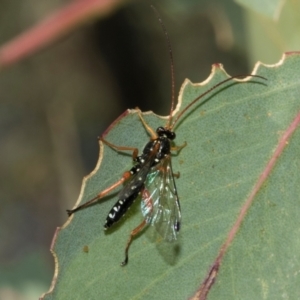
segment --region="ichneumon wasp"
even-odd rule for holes
[[[166,38],[171,65],[172,95],[170,113],[166,124],[154,130],[148,125],[144,119],[140,110],[138,110],[138,115],[144,127],[150,136],[150,140],[145,146],[141,155],[138,155],[138,149],[133,147],[119,146],[113,144],[107,141],[102,137],[99,139],[106,145],[118,151],[132,151],[132,156],[134,165],[130,170],[125,172],[119,180],[101,192],[92,199],[81,205],[71,210],[67,210],[69,216],[75,212],[84,208],[100,200],[122,184],[126,184],[118,194],[118,200],[109,212],[104,225],[105,230],[109,228],[123,217],[136,199],[141,196],[141,210],[144,218],[142,222],[135,228],[131,232],[125,248],[125,258],[121,265],[123,266],[128,263],[128,254],[129,248],[134,237],[144,229],[146,225],[150,224],[154,226],[163,239],[167,241],[172,241],[177,239],[177,235],[180,229],[181,219],[181,212],[179,200],[174,177],[179,175],[173,173],[171,161],[171,151],[179,151],[187,145],[186,143],[179,146],[174,146],[173,142],[176,137],[174,130],[177,123],[184,114],[202,98],[220,86],[235,78],[246,77],[241,75],[231,77],[224,80],[215,85],[202,94],[197,97],[174,117],[175,91],[174,64],[170,41],[167,32],[161,19],[156,9],[152,7],[156,13]],[[252,77],[265,78],[258,75],[247,75]]]

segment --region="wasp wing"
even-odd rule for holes
[[[150,170],[154,163],[155,158],[157,151],[157,147],[155,147],[152,152],[148,156],[146,160],[141,163],[136,164],[131,170],[131,172],[135,172],[129,179],[123,189],[119,192],[118,196],[118,200],[111,209],[108,214],[104,227],[107,229],[111,227],[115,223],[120,220],[121,217],[124,216],[127,211],[138,196],[143,190],[145,181]]]
[[[129,198],[138,191],[141,191],[147,178],[147,176],[153,164],[157,153],[156,149],[153,149],[152,151],[147,158],[142,164],[138,164],[135,166],[136,172],[133,176],[129,178],[124,187],[120,192],[118,195],[119,200],[120,199],[125,199]]]
[[[145,188],[143,192],[141,206],[142,212],[148,223],[154,226],[158,232],[165,240],[170,241],[176,240],[178,232],[180,228],[181,214],[180,205],[176,187],[171,164],[171,157],[169,156],[161,160],[161,162],[150,170],[145,183]]]

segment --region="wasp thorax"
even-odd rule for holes
[[[167,137],[169,140],[173,140],[177,137],[176,136],[175,132],[172,131],[161,126],[156,129],[156,132],[160,137],[163,136]]]

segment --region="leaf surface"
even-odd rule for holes
[[[173,170],[180,173],[180,178],[176,180],[182,211],[182,223],[179,240],[175,243],[168,243],[153,237],[154,228],[150,227],[133,241],[129,255],[129,265],[120,268],[120,263],[124,258],[124,249],[130,231],[143,220],[138,199],[123,219],[109,231],[104,232],[103,227],[107,214],[116,201],[116,191],[99,203],[76,213],[55,235],[52,248],[56,261],[56,270],[51,291],[42,298],[47,299],[186,299],[193,295],[205,278],[218,253],[254,186],[270,160],[282,136],[300,110],[300,78],[297,74],[300,67],[300,55],[296,53],[285,56],[281,62],[274,66],[258,65],[256,73],[267,78],[266,82],[256,77],[241,83],[231,81],[206,96],[185,115],[176,126],[176,144],[181,145],[186,141],[187,145],[179,154],[172,157]],[[225,255],[218,274],[208,299],[273,299],[287,295],[295,300],[300,293],[300,217],[300,187],[299,130],[296,130],[257,194],[236,236]],[[94,172],[85,179],[77,205],[94,197],[97,193],[118,180],[125,171],[130,169],[132,165],[130,154],[122,153],[101,145],[99,162]],[[113,144],[137,147],[141,151],[149,138],[135,111],[128,111],[109,128],[104,137]],[[183,85],[179,98],[181,103],[180,110],[198,96],[228,76],[220,66],[215,65],[209,80],[202,84],[193,85],[187,80]],[[143,116],[153,128],[164,124],[167,120],[150,113]]]

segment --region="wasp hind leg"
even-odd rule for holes
[[[132,175],[130,171],[126,171],[123,175],[122,178],[101,192],[95,197],[83,204],[71,210],[67,210],[67,212],[69,216],[73,214],[75,212],[93,204],[94,203],[95,203],[101,199],[105,196],[110,192],[120,185],[125,181]]]
[[[173,171],[172,175],[178,179],[180,178],[180,172],[179,171],[175,173]]]
[[[147,224],[146,220],[143,220],[138,226],[131,231],[129,238],[126,245],[125,252],[125,259],[121,264],[121,266],[125,266],[128,262],[128,256],[129,248],[134,237],[142,231]]]

